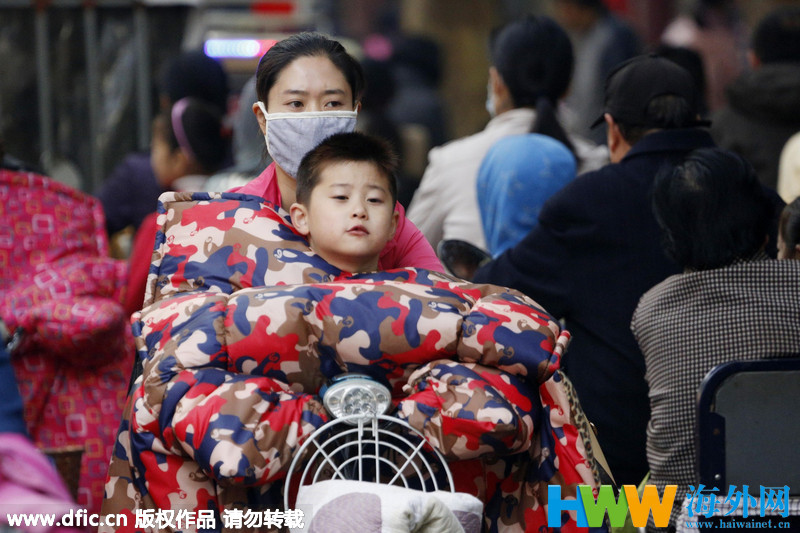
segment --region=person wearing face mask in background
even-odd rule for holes
[[[303,157],[323,140],[334,134],[354,131],[364,80],[362,68],[340,43],[315,32],[303,32],[276,43],[262,58],[257,69],[256,91],[259,101],[253,104],[253,109],[265,138],[268,152],[273,161],[258,177],[246,185],[230,190],[234,192],[257,195],[286,210],[295,202],[296,176],[298,166]],[[414,267],[442,271],[442,266],[424,235],[407,219],[401,204],[395,204],[398,215],[397,231],[380,256],[379,267],[383,269]]]
[[[408,216],[426,236],[435,249],[442,240],[456,239],[467,242],[483,250],[487,249],[476,192],[476,184],[479,167],[490,148],[499,140],[510,136],[531,133],[540,133],[561,142],[570,149],[578,162],[578,172],[599,168],[607,162],[607,151],[583,139],[566,135],[557,115],[558,102],[567,91],[570,82],[573,62],[572,47],[564,30],[553,20],[545,16],[528,16],[508,24],[493,32],[490,39],[490,63],[486,107],[491,119],[482,131],[432,149],[429,154],[429,163],[409,207]]]

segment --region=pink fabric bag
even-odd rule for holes
[[[80,507],[74,503],[58,473],[48,458],[36,448],[26,436],[13,433],[0,433],[0,524],[8,525],[7,513],[30,515],[48,513],[60,517],[68,513],[77,511]],[[74,533],[84,530],[77,528],[36,525],[19,528],[27,533]]]

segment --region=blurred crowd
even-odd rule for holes
[[[440,88],[447,60],[443,46],[432,36],[372,33],[360,43],[364,91],[356,105],[358,131],[387,140],[399,155],[397,206],[437,255],[447,272],[469,280],[516,289],[537,301],[573,334],[563,365],[593,425],[617,484],[639,484],[646,476],[659,487],[695,485],[693,404],[701,379],[716,365],[731,360],[800,356],[800,80],[800,5],[787,2],[748,24],[734,0],[695,0],[671,20],[656,43],[647,43],[626,18],[601,0],[554,0],[551,13],[525,15],[501,25],[489,36],[485,128],[454,139],[450,107]],[[44,485],[0,472],[0,495],[14,484],[19,494],[100,512],[109,462],[128,394],[136,355],[129,317],[142,307],[158,232],[159,196],[166,192],[242,192],[278,165],[268,150],[266,118],[255,104],[264,100],[256,73],[241,87],[234,87],[222,64],[198,49],[171,56],[158,71],[150,151],[127,154],[91,195],[38,174],[35,166],[3,152],[0,174],[0,323],[3,327],[0,382],[0,464],[15,454],[33,454],[30,464],[55,480]],[[64,487],[42,452],[54,457],[77,450],[80,467]],[[666,531],[650,522],[648,531]]]

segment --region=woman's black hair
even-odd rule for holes
[[[782,211],[779,223],[779,232],[788,249],[794,249],[800,242],[800,196],[784,207]]]
[[[350,55],[340,43],[316,32],[303,32],[289,37],[273,45],[262,57],[256,70],[256,90],[258,98],[266,105],[269,91],[275,83],[282,70],[299,57],[310,57],[321,56],[326,57],[342,72],[352,91],[354,105],[361,97],[364,87],[364,76],[362,68],[358,61]]]
[[[665,252],[683,268],[691,271],[706,270],[728,266],[737,260],[750,258],[764,247],[773,218],[774,208],[758,179],[752,166],[741,156],[733,152],[717,148],[705,148],[692,151],[681,164],[675,167],[668,166],[656,175],[653,187],[653,212],[662,230]]]
[[[571,80],[574,60],[572,45],[566,32],[550,17],[529,15],[522,19],[512,22],[493,32],[490,41],[490,60],[508,88],[515,108],[524,107],[534,107],[538,113],[530,131],[544,134],[562,142],[574,153],[574,148],[558,120],[556,112],[558,100],[566,93]]]
[[[203,173],[212,174],[222,167],[229,153],[229,144],[230,140],[224,131],[221,114],[215,105],[196,98],[182,98],[175,103],[169,112],[163,112],[157,119],[156,125],[162,130],[171,150],[181,149],[200,166]]]

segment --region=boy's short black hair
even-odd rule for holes
[[[354,162],[366,162],[374,164],[382,175],[386,177],[393,204],[397,201],[397,177],[399,165],[399,159],[391,144],[381,138],[357,132],[334,134],[325,140],[303,157],[298,169],[297,176],[296,199],[299,203],[307,205],[313,190],[319,182],[321,172],[331,163]]]

